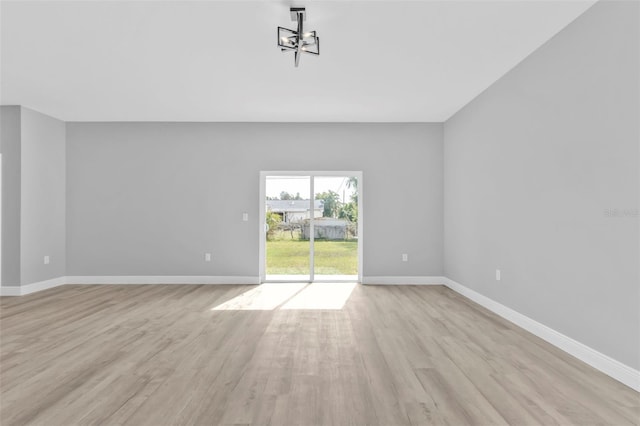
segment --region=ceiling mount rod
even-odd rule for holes
[[[301,14],[303,22],[305,19],[306,21],[306,8],[304,7],[292,7],[291,6],[290,11],[291,20],[295,22],[298,21],[298,18]]]
[[[295,56],[295,67],[298,67],[300,58],[302,51],[303,42],[300,42],[304,37],[303,26],[303,22],[305,15],[305,11],[303,7],[302,10],[298,10],[296,13],[298,38],[299,42],[297,43],[297,48],[294,54]]]

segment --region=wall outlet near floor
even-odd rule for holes
[[[243,213],[242,216],[242,220],[246,222],[247,220],[248,222],[248,213]]]
[[[402,261],[404,262],[408,262],[408,254],[402,254]]]
[[[205,259],[203,259],[207,262],[211,262],[211,253],[205,253]]]
[[[46,255],[44,257],[44,262],[45,266],[46,264],[50,264],[50,256]]]
[[[495,272],[496,276],[495,274],[496,278],[496,281],[500,281],[501,279],[501,271],[500,269],[496,269],[496,274]]]

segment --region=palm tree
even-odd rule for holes
[[[351,195],[351,199],[353,203],[357,206],[358,200],[358,181],[357,177],[348,177],[346,183],[346,187],[349,189],[353,188],[355,192]]]
[[[347,177],[346,187],[349,189],[354,188],[355,192],[357,193],[358,186],[358,182],[357,177],[349,177],[348,179]]]

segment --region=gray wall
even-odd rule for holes
[[[1,106],[0,111],[0,148],[3,156],[2,179],[2,286],[19,286],[64,276],[66,271],[66,213],[65,196],[66,157],[65,153],[66,137],[65,123],[56,119],[20,106]],[[50,256],[50,264],[44,265],[44,255]]]
[[[190,275],[259,276],[259,262],[259,171],[264,170],[363,170],[365,275],[427,276],[442,274],[443,214],[443,169],[442,124],[368,124],[212,123],[67,123],[67,217],[68,275]],[[204,252],[212,252],[212,263],[204,262]],[[409,253],[410,262],[401,262],[401,253]],[[242,212],[249,212],[250,222],[242,222]],[[402,212],[419,212],[410,218]]]
[[[639,42],[637,2],[599,2],[509,73],[445,123],[445,274],[450,278],[634,368],[640,368],[639,185]],[[496,268],[502,269],[502,281],[495,281]]]
[[[1,282],[3,286],[20,286],[20,206],[21,192],[20,185],[21,163],[20,158],[21,108],[17,106],[0,106],[0,151],[2,155],[2,249],[2,273]]]
[[[65,193],[66,158],[65,153],[66,136],[64,122],[26,108],[22,108],[21,121],[21,184],[22,188],[20,229],[21,239],[20,251],[21,281],[23,285],[63,276],[66,270]],[[43,260],[45,255],[50,256],[50,264],[45,265]]]

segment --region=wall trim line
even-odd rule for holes
[[[67,284],[141,284],[210,284],[214,285],[235,284],[259,284],[259,276],[67,276]]]
[[[18,296],[22,295],[21,292],[21,287],[19,286],[6,286],[2,285],[4,286],[0,286],[0,296]]]
[[[130,284],[134,285],[139,284],[200,284],[223,285],[227,284],[234,285],[242,284],[255,285],[259,284],[259,276],[63,276],[56,278],[20,286],[0,286],[0,296],[21,296],[68,284],[84,284],[91,285],[114,284],[123,285]]]
[[[0,286],[0,296],[19,296],[31,294],[37,292],[56,287],[66,284],[66,278],[68,278],[64,276],[55,278],[41,281],[25,285],[19,286]]]
[[[442,276],[364,276],[362,282],[363,284],[370,285],[446,285],[446,278]]]
[[[445,278],[447,287],[507,320],[582,361],[603,373],[633,389],[640,392],[640,371],[618,361],[588,346],[565,335],[475,291],[450,279]]]

